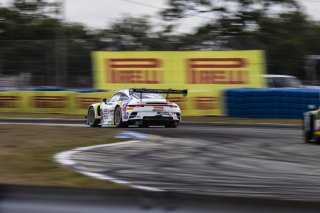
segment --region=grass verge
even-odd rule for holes
[[[112,189],[125,187],[114,184],[110,182],[97,180],[93,178],[82,175],[69,169],[63,167],[53,160],[54,154],[77,147],[117,142],[112,136],[119,131],[115,129],[89,128],[57,126],[21,125],[0,125],[0,133],[1,137],[0,144],[0,174],[0,183],[14,184],[35,185],[60,186],[94,188],[105,188]]]
[[[80,119],[84,120],[85,119],[85,115],[83,114],[68,114],[50,113],[46,113],[48,114],[42,113],[2,113],[4,112],[0,113],[0,118],[48,118],[65,119]]]

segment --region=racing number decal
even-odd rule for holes
[[[107,120],[108,118],[108,114],[109,114],[107,109],[103,109],[103,120]]]

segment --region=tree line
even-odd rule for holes
[[[54,85],[76,87],[86,87],[91,86],[91,52],[96,50],[117,51],[140,50],[236,50],[259,49],[265,50],[267,72],[274,74],[290,74],[305,80],[305,56],[320,54],[320,23],[310,19],[296,0],[167,0],[167,6],[158,15],[165,22],[160,26],[156,26],[149,17],[134,17],[126,16],[113,22],[108,26],[102,29],[92,29],[80,23],[74,23],[63,20],[59,17],[61,6],[56,2],[41,0],[13,0],[8,6],[0,5],[0,74],[9,75],[16,75],[22,73],[32,73],[33,85]],[[177,33],[178,21],[189,17],[205,17],[205,21],[189,33]]]

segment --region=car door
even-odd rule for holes
[[[121,93],[117,93],[111,97],[107,102],[106,106],[107,114],[106,118],[104,118],[104,124],[111,125],[115,124],[114,123],[114,112],[115,108],[117,105],[120,99],[121,95]]]

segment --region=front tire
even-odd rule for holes
[[[94,108],[92,107],[90,107],[88,111],[87,120],[87,121],[91,128],[92,127],[101,127],[101,125],[99,125],[101,121],[100,119],[96,119],[95,116]]]

